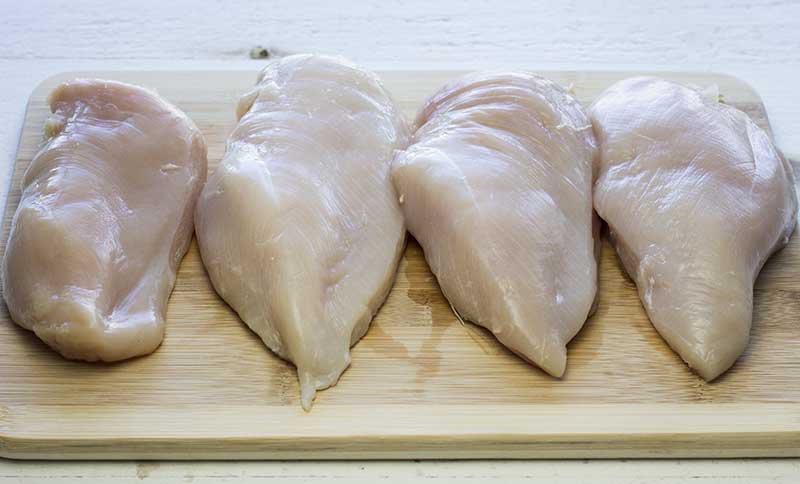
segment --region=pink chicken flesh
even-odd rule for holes
[[[548,80],[522,73],[476,73],[445,86],[424,105],[418,116],[414,143],[393,162],[393,178],[409,228],[424,250],[425,256],[447,299],[461,317],[487,328],[508,348],[552,375],[562,376],[566,367],[566,344],[577,334],[591,312],[597,288],[597,271],[591,190],[596,147],[590,123],[580,104],[566,91]]]
[[[364,334],[391,287],[405,241],[405,226],[388,176],[393,152],[408,145],[409,132],[399,110],[375,76],[339,58],[311,55],[293,55],[271,63],[261,74],[256,87],[242,97],[238,107],[239,123],[229,137],[226,154],[203,191],[196,212],[197,234],[202,258],[215,289],[275,354],[296,364],[303,408],[309,410],[317,391],[335,384],[350,363],[350,349]]]
[[[65,357],[72,359],[114,361],[152,352],[159,346],[164,336],[166,305],[175,281],[177,267],[189,245],[193,230],[192,210],[206,176],[206,145],[200,132],[184,114],[152,92],[136,86],[111,81],[79,79],[59,85],[48,98],[53,114],[45,125],[46,143],[32,161],[24,176],[22,196],[13,220],[2,269],[3,295],[13,320],[36,335]]]
[[[771,254],[786,244],[796,224],[797,206],[792,170],[788,162],[776,151],[766,133],[741,111],[709,98],[697,89],[658,78],[640,77],[618,82],[601,95],[589,110],[602,155],[594,196],[596,212],[608,223],[611,237],[626,271],[637,284],[639,295],[653,325],[665,340],[702,378],[710,381],[727,370],[744,350],[749,339],[753,307],[753,284],[760,270]]]

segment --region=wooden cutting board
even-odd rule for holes
[[[606,242],[600,261],[599,309],[569,346],[568,370],[558,381],[503,349],[484,329],[459,323],[443,298],[416,242],[410,241],[391,294],[366,335],[352,350],[353,363],[335,387],[320,393],[310,413],[302,412],[294,367],[272,355],[212,290],[194,244],[182,263],[169,306],[166,339],[153,355],[115,364],[93,364],[65,361],[31,334],[11,323],[4,305],[0,317],[0,456],[20,458],[111,459],[136,458],[248,459],[253,458],[452,458],[721,457],[800,456],[800,237],[794,237],[789,246],[770,260],[756,283],[753,337],[746,352],[728,373],[709,385],[692,373],[658,336],[642,310],[634,284],[624,276],[613,252]],[[235,123],[234,106],[238,95],[253,84],[256,72],[95,72],[79,74],[136,83],[154,88],[189,114],[207,136],[211,171],[223,154],[225,138]],[[41,141],[47,94],[58,82],[78,74],[59,75],[39,85],[30,98],[5,216],[3,245],[20,196],[20,179]],[[383,79],[410,119],[426,96],[460,72],[381,72]],[[762,127],[769,128],[759,96],[747,85],[731,77],[704,73],[671,73],[664,76],[701,85],[717,83],[725,101],[747,111]],[[611,83],[632,73],[604,72],[544,72],[546,76],[572,88],[585,104]]]

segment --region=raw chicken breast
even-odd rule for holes
[[[797,204],[791,167],[774,148],[767,134],[740,111],[708,98],[696,89],[662,79],[641,77],[621,81],[605,91],[589,110],[601,150],[601,165],[594,198],[597,212],[609,225],[611,237],[626,270],[636,283],[640,297],[652,323],[669,345],[704,379],[711,381],[729,368],[747,345],[752,317],[754,279],[771,254],[787,243],[796,221]]]
[[[2,276],[4,297],[13,320],[69,359],[114,361],[150,353],[158,347],[164,336],[166,305],[174,284],[176,270],[191,241],[193,208],[207,173],[206,146],[200,131],[181,111],[144,88],[112,81],[78,79],[59,85],[48,98],[53,114],[45,125],[46,143],[33,160],[24,176],[22,197],[14,217],[4,259]]]
[[[418,240],[445,296],[461,317],[490,329],[501,343],[554,376],[562,376],[566,366],[566,345],[583,326],[595,299],[597,279],[591,191],[593,164],[596,148],[590,122],[577,101],[555,83],[524,73],[480,73],[467,76],[443,88],[425,104],[418,116],[415,143],[393,161],[393,180],[401,201],[409,230]]]
[[[203,191],[196,211],[197,232],[202,258],[215,289],[275,354],[296,364],[301,390],[301,404],[308,411],[317,391],[333,385],[350,363],[349,348],[365,334],[370,322],[390,290],[405,241],[405,226],[388,176],[393,152],[406,146],[410,135],[401,114],[376,77],[338,58],[309,55],[288,56],[265,67],[254,89],[242,97],[238,107],[239,123],[229,138],[226,155]]]

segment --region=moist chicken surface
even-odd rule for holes
[[[566,345],[583,325],[591,311],[597,288],[597,267],[593,234],[592,175],[596,148],[590,122],[578,102],[562,88],[545,79],[523,72],[473,73],[446,86],[428,100],[419,113],[414,143],[393,162],[393,178],[411,234],[418,240],[445,296],[461,317],[490,329],[501,343],[554,376],[562,376],[566,367]]]
[[[787,243],[797,220],[797,202],[791,166],[773,146],[767,134],[742,112],[707,97],[698,89],[658,78],[638,77],[618,82],[599,97],[589,111],[600,146],[601,164],[594,195],[596,212],[609,224],[611,237],[626,270],[637,284],[639,295],[653,325],[672,348],[704,379],[712,380],[728,369],[743,351],[749,339],[753,309],[753,283],[768,257]]]
[[[254,89],[243,96],[238,107],[239,123],[228,140],[227,153],[202,193],[196,213],[197,232],[202,258],[216,290],[273,352],[297,366],[302,406],[308,411],[317,391],[333,385],[350,363],[350,347],[362,337],[392,285],[405,240],[405,226],[388,176],[394,151],[405,147],[409,140],[408,129],[398,109],[376,77],[342,59],[312,55],[294,55],[269,64],[261,74]]]
[[[164,336],[166,305],[174,284],[177,267],[192,238],[194,205],[207,173],[206,144],[200,132],[187,116],[154,93],[139,87],[112,81],[79,79],[60,84],[48,98],[53,115],[45,123],[46,143],[31,162],[24,176],[22,196],[14,217],[5,253],[2,275],[4,297],[13,320],[36,335],[61,354],[69,359],[113,361],[150,353],[158,347]]]

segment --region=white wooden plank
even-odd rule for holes
[[[776,64],[800,61],[796,35],[800,3],[793,1],[765,1],[701,2],[679,0],[668,3],[613,1],[589,2],[579,0],[514,2],[475,0],[432,2],[424,0],[373,0],[357,2],[285,1],[259,2],[255,1],[199,2],[193,0],[120,2],[111,7],[103,0],[78,1],[19,2],[4,13],[5,32],[0,41],[0,57],[10,59],[227,59],[244,57],[254,43],[289,51],[343,52],[366,64],[389,61],[403,63],[447,60],[473,66],[476,60],[494,59],[501,62],[563,62],[566,54],[572,64],[631,62],[713,68],[717,62],[738,62],[750,64]]]

